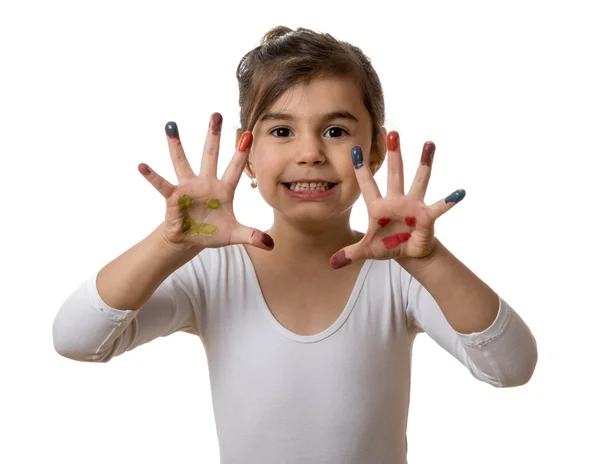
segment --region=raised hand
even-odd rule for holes
[[[398,133],[393,131],[387,135],[388,159],[388,188],[386,197],[382,198],[380,191],[369,168],[364,166],[361,147],[353,147],[352,157],[358,182],[367,207],[369,218],[369,227],[364,237],[358,242],[342,249],[333,255],[330,261],[331,266],[336,269],[358,260],[371,259],[425,258],[431,254],[435,247],[434,222],[464,198],[465,190],[457,190],[447,197],[429,206],[423,202],[430,177],[435,147],[434,142],[426,142],[423,148],[420,164],[408,194],[404,194],[404,173]]]
[[[236,244],[249,244],[270,251],[274,245],[272,238],[266,233],[240,224],[235,217],[232,204],[235,190],[243,171],[252,141],[252,132],[246,132],[242,135],[237,149],[223,175],[222,179],[217,179],[217,165],[223,117],[218,113],[212,114],[201,162],[200,172],[197,176],[191,167],[183,149],[176,123],[170,122],[165,126],[170,154],[179,184],[174,186],[144,163],[138,165],[138,170],[159,192],[166,199],[166,212],[164,224],[164,237],[169,244],[181,249],[213,248]]]

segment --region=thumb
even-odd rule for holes
[[[269,251],[274,248],[274,242],[271,236],[259,230],[238,224],[239,225],[233,229],[231,236],[231,244],[248,244]]]
[[[360,252],[360,246],[357,242],[356,244],[351,245],[344,248],[335,253],[330,259],[330,264],[333,269],[338,269],[344,267],[352,262],[364,258]]]

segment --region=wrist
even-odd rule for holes
[[[396,258],[395,261],[403,267],[408,272],[413,276],[417,273],[421,272],[437,261],[443,254],[446,249],[437,238],[434,238],[434,244],[429,254],[420,258],[412,258],[408,257]]]
[[[195,247],[188,244],[174,244],[167,239],[165,233],[165,225],[163,221],[155,230],[151,235],[150,238],[162,258],[164,258],[174,262],[188,261],[203,250],[203,247]]]

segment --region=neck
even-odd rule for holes
[[[296,221],[275,212],[273,225],[267,232],[274,239],[275,245],[274,249],[269,252],[270,256],[282,262],[307,263],[322,262],[328,266],[330,257],[342,248],[360,240],[362,234],[353,231],[350,225],[350,209],[346,213],[334,219],[318,222]]]

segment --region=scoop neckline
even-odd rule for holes
[[[368,259],[362,264],[350,295],[343,310],[335,321],[327,328],[317,334],[309,335],[301,335],[291,331],[282,325],[275,317],[268,306],[258,279],[254,265],[244,245],[240,244],[243,259],[245,266],[249,272],[251,283],[255,288],[256,302],[260,312],[264,315],[271,326],[288,339],[301,343],[314,343],[326,339],[340,329],[350,315],[357,301],[365,282],[368,273],[374,260]]]

